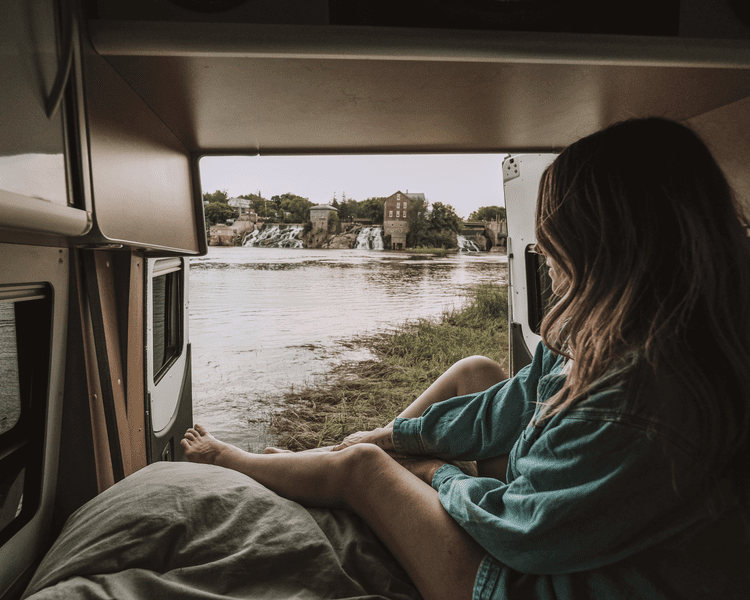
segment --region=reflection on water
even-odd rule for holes
[[[440,316],[443,312],[463,304],[467,292],[480,283],[505,283],[507,271],[506,256],[492,253],[452,255],[444,259],[410,260],[405,253],[359,250],[326,250],[211,247],[207,256],[190,260],[190,340],[192,344],[194,407],[195,420],[208,426],[218,437],[252,451],[260,451],[273,440],[268,438],[264,428],[285,390],[313,383],[339,361],[366,357],[364,351],[345,348],[339,342],[361,334],[392,328],[415,318]]]

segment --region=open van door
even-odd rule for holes
[[[510,363],[512,376],[531,361],[533,352],[540,341],[539,329],[545,308],[551,297],[551,285],[544,260],[534,251],[535,237],[535,211],[540,179],[543,172],[557,155],[551,153],[511,155],[503,161],[503,180],[508,229],[507,251],[509,278],[509,305]]]
[[[179,460],[183,458],[183,451],[179,442],[187,428],[192,427],[192,400],[191,355],[188,334],[188,259],[180,257],[147,259],[145,306],[146,323],[145,334],[145,368],[147,400],[147,451],[149,463],[164,460]]]

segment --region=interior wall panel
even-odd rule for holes
[[[738,198],[750,212],[750,145],[748,141],[750,137],[750,96],[741,100],[690,119],[686,122],[704,139],[724,171]]]
[[[90,241],[121,243],[134,246],[169,249],[191,253],[199,253],[198,233],[192,188],[188,150],[167,126],[101,56],[90,49],[85,53],[86,97],[88,109],[95,228]]]

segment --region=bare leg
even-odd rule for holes
[[[501,381],[508,379],[507,375],[500,365],[487,357],[479,356],[471,356],[455,363],[409,406],[398,417],[407,418],[421,416],[427,408],[433,404],[455,397],[483,391]],[[495,458],[477,461],[476,469],[479,476],[505,480],[507,469],[508,455],[503,455]],[[394,421],[390,421],[389,426],[393,425]]]
[[[426,600],[471,598],[476,573],[485,552],[450,516],[441,505],[436,491],[400,465],[379,448],[370,444],[359,444],[338,452],[251,454],[216,440],[201,427],[197,426],[187,432],[182,444],[189,460],[212,463],[244,473],[282,496],[309,506],[346,507],[360,515],[370,526],[402,565]]]
[[[433,404],[458,396],[483,391],[509,377],[498,363],[484,356],[470,356],[455,363],[447,370],[424,392],[398,416],[404,418],[411,418],[421,416],[427,408]]]

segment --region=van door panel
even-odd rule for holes
[[[36,558],[45,548],[54,505],[58,460],[67,332],[69,249],[0,244],[0,294],[5,314],[14,324],[15,330],[3,352],[1,370],[7,374],[9,365],[17,365],[17,375],[14,385],[21,409],[20,417],[0,435],[0,459],[3,463],[0,474],[8,488],[2,503],[12,517],[0,546],[0,593],[7,589],[33,565]],[[21,503],[14,503],[21,488]]]
[[[541,338],[535,330],[535,324],[531,323],[533,311],[530,307],[531,292],[536,291],[534,280],[529,286],[529,278],[535,279],[538,275],[538,270],[534,269],[527,259],[529,251],[535,242],[535,211],[540,179],[544,170],[554,159],[556,154],[533,154],[511,155],[503,163],[503,179],[508,228],[509,315],[511,342],[511,370],[513,375],[531,361],[531,357]]]
[[[150,462],[161,460],[178,460],[184,456],[179,442],[186,429],[192,425],[192,391],[190,346],[188,336],[188,263],[186,258],[166,258],[162,259],[146,259],[147,268],[145,306],[146,323],[145,370],[148,412],[147,419],[151,434],[149,454]]]

